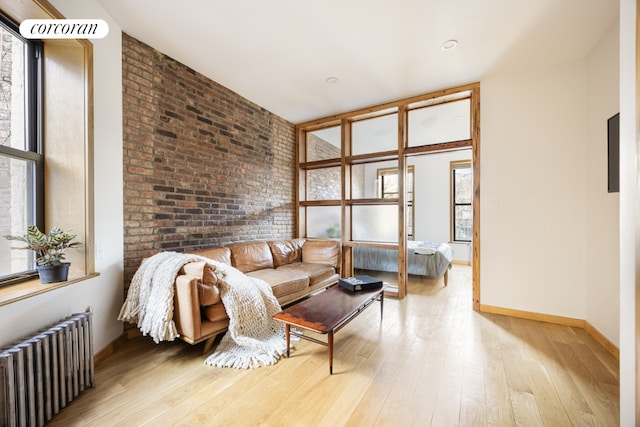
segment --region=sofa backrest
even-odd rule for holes
[[[269,268],[274,268],[274,264],[272,254],[268,244],[266,241],[257,241],[255,242],[251,242],[231,244],[227,246],[231,252],[231,265],[244,273]]]
[[[276,268],[282,265],[290,264],[294,262],[300,262],[302,259],[302,247],[305,241],[302,237],[297,239],[283,240],[277,240],[268,242],[273,258],[274,266]]]
[[[310,263],[329,264],[338,270],[341,259],[341,249],[340,242],[335,240],[308,240],[304,238],[268,241],[255,241],[230,244],[223,247],[204,249],[188,252],[230,265],[245,273],[270,268],[276,268],[283,265],[301,261]]]
[[[302,262],[325,264],[330,263],[334,268],[338,269],[341,261],[341,249],[340,242],[333,240],[306,240],[302,247]]]
[[[225,247],[220,247],[216,248],[203,249],[194,251],[188,251],[190,253],[202,256],[209,259],[230,265],[232,265],[231,258],[231,252],[229,248]]]

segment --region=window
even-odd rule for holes
[[[377,173],[378,180],[378,197],[383,199],[390,198],[398,198],[398,177],[397,168],[389,168],[385,169],[379,169]],[[407,172],[407,178],[406,199],[407,207],[406,211],[407,215],[407,234],[409,239],[413,240],[414,210],[413,198],[414,190],[414,165],[409,165]]]
[[[447,142],[462,141],[467,140],[471,138],[471,107],[470,98],[452,101],[444,99],[440,99],[440,104],[424,106],[410,110],[408,114],[409,119],[408,136],[409,146],[413,147],[436,144]]]
[[[341,126],[334,126],[309,132],[307,134],[305,150],[307,162],[319,161],[336,158],[340,158],[341,154],[341,142],[340,138]]]
[[[43,176],[44,172],[42,151],[40,118],[42,108],[41,95],[41,44],[37,41],[24,39],[20,36],[17,25],[4,16],[0,14],[0,44],[1,48],[0,65],[0,235],[23,235],[28,225],[34,224],[43,227]],[[35,276],[34,258],[32,251],[17,251],[10,248],[17,244],[0,237],[0,286]]]
[[[451,172],[452,210],[452,229],[451,233],[453,242],[472,242],[472,216],[473,184],[473,174],[471,161],[466,160],[451,162]]]
[[[351,155],[359,155],[383,152],[397,150],[398,143],[397,139],[398,131],[398,114],[395,112],[385,112],[385,114],[370,118],[354,121],[351,126],[352,149]]]
[[[302,145],[301,158],[306,159],[305,166],[299,169],[299,181],[300,185],[299,194],[301,200],[309,204],[301,208],[301,215],[304,220],[300,222],[301,235],[317,238],[341,238],[341,218],[340,201],[342,197],[342,182],[340,162],[341,153],[341,125],[327,127],[306,132],[306,142]]]

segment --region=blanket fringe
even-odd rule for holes
[[[278,334],[267,341],[265,347],[271,347],[272,351],[265,351],[264,347],[261,351],[236,344],[227,332],[214,352],[206,358],[205,363],[210,366],[222,368],[251,369],[263,366],[268,366],[276,364],[285,353],[286,345],[286,339]]]
[[[215,350],[204,362],[208,365],[213,366],[246,369],[275,364],[286,351],[286,342],[283,324],[273,319],[273,315],[281,310],[280,305],[275,297],[269,284],[262,280],[248,276],[228,265],[211,261],[217,270],[224,273],[224,278],[219,283],[220,295],[230,320],[228,330]]]

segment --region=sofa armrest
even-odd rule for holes
[[[181,335],[190,339],[196,341],[200,338],[201,322],[200,305],[198,295],[198,278],[187,274],[177,275],[175,282],[174,307],[174,320],[177,330]]]
[[[199,342],[226,329],[228,323],[220,295],[220,289],[213,283],[202,283],[201,267],[198,271],[196,264],[196,275],[183,272],[176,277],[175,284],[175,292],[173,298],[173,320],[182,339],[192,344]],[[214,312],[214,317],[208,312]],[[184,268],[191,271],[192,269]]]

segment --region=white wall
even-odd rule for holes
[[[619,250],[619,193],[608,193],[607,119],[619,112],[619,23],[618,19],[593,49],[587,59],[587,115],[587,168],[585,178],[587,193],[586,220],[587,256],[586,285],[586,320],[619,347],[619,317],[611,313],[619,313],[619,267],[620,263]]]
[[[51,0],[52,4],[68,18],[103,18],[110,26],[109,34],[106,38],[94,41],[94,146],[95,154],[94,165],[96,270],[101,276],[1,307],[0,316],[4,324],[0,331],[0,345],[6,344],[73,313],[84,311],[87,306],[92,306],[94,313],[94,347],[97,352],[123,333],[123,323],[116,320],[123,298],[123,239],[122,124],[122,109],[121,30],[95,0]]]
[[[619,346],[619,221],[619,194],[607,192],[607,119],[619,111],[618,96],[618,22],[616,21],[585,60],[534,70],[520,74],[492,75],[481,81],[481,129],[481,304],[587,320],[610,341]]]
[[[620,0],[620,174],[620,318],[620,427],[630,427],[636,425],[636,402],[638,398],[636,386],[637,375],[636,360],[636,306],[636,223],[639,216],[638,200],[636,194],[638,184],[636,180],[638,175],[637,167],[638,155],[637,147],[636,98],[637,94],[636,83],[636,0]]]
[[[481,304],[582,319],[586,316],[585,304],[586,260],[585,254],[586,196],[586,146],[587,126],[586,61],[577,61],[517,74],[488,76],[481,81]]]

